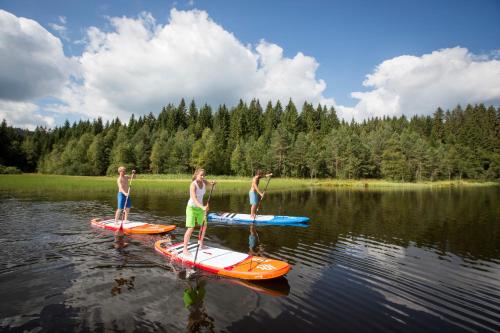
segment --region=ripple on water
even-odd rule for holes
[[[409,240],[399,235],[384,237],[367,231],[355,232],[352,226],[340,218],[342,206],[336,206],[337,220],[325,213],[312,219],[309,228],[258,227],[260,238],[264,241],[265,255],[290,262],[294,266],[285,279],[268,284],[253,284],[236,280],[222,279],[209,274],[187,274],[184,267],[174,264],[153,251],[153,245],[161,236],[129,236],[118,240],[113,233],[89,227],[89,217],[113,214],[112,207],[100,201],[54,201],[10,198],[0,200],[0,210],[4,213],[0,220],[0,227],[5,230],[0,239],[0,329],[35,330],[105,330],[180,331],[203,324],[218,331],[254,331],[259,329],[305,331],[427,331],[500,331],[500,258],[478,259],[471,255],[462,256],[437,246],[430,239]],[[248,227],[229,226],[210,226],[208,237],[211,245],[247,250]],[[171,236],[174,242],[181,241],[184,233],[182,211],[166,212],[156,207],[155,216],[136,210],[135,217],[145,220],[159,219],[179,226]],[[204,290],[204,298],[194,307],[184,305],[185,290]],[[305,206],[318,195],[311,191],[303,202]],[[320,194],[323,201],[330,202],[324,194]],[[356,227],[361,228],[364,222],[360,220]]]

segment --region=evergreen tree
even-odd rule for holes
[[[134,161],[134,155],[132,147],[129,141],[128,135],[127,131],[125,127],[121,127],[118,131],[117,135],[112,148],[110,156],[110,163],[106,173],[109,175],[116,175],[118,167],[123,166],[129,169],[135,168]]]
[[[146,173],[150,171],[149,167],[150,165],[150,157],[152,148],[151,141],[151,132],[149,127],[145,122],[142,127],[136,132],[131,141],[132,149],[134,157],[134,163],[136,168],[138,172],[142,173]]]
[[[399,135],[396,132],[392,137],[387,143],[382,155],[381,172],[383,177],[404,182],[410,180],[411,174],[408,168],[405,156],[401,148]]]
[[[199,129],[200,128],[202,132],[207,128],[212,129],[213,127],[213,120],[212,111],[211,107],[206,104],[201,108],[198,121],[199,125]]]
[[[174,128],[175,130],[182,129],[186,129],[187,127],[187,114],[186,105],[184,99],[185,98],[182,98],[178,106],[175,110],[174,119]]]
[[[253,99],[249,105],[247,114],[248,114],[247,118],[248,134],[256,139],[260,136],[263,131],[263,114],[262,109],[258,100]]]
[[[290,99],[281,117],[281,120],[282,130],[289,132],[293,137],[292,141],[295,137],[295,136],[299,131],[298,124],[299,126],[298,119],[298,113],[296,108],[295,105],[291,99]]]
[[[231,156],[230,162],[231,170],[235,175],[244,176],[246,167],[245,166],[245,156],[244,145],[239,143],[237,143],[231,155]]]
[[[268,140],[270,140],[273,130],[277,128],[278,125],[280,120],[280,116],[278,114],[277,110],[273,106],[271,101],[269,101],[266,107],[263,117],[264,117],[263,126],[263,133],[264,137]]]
[[[150,169],[153,174],[167,173],[169,171],[167,167],[167,163],[169,158],[170,152],[170,147],[172,146],[172,142],[169,142],[169,136],[167,130],[161,130],[159,134],[152,147],[150,158]]]
[[[107,167],[108,161],[108,156],[106,152],[106,147],[104,138],[102,132],[94,136],[92,142],[89,147],[87,153],[87,159],[88,159],[91,171],[91,175],[102,176],[100,175],[105,175]]]
[[[190,105],[187,117],[187,128],[189,131],[189,133],[193,134],[196,138],[200,138],[203,128],[200,127],[198,120],[198,110],[197,108],[194,100],[192,100],[190,104]]]
[[[172,149],[167,163],[168,167],[168,172],[179,173],[189,173],[193,170],[191,164],[191,156],[195,139],[193,135],[189,134],[187,130],[178,130],[173,139]]]
[[[289,160],[291,171],[291,176],[296,177],[307,177],[308,173],[308,168],[307,163],[305,158],[308,153],[309,148],[310,148],[308,140],[304,132],[300,132],[297,137],[293,145],[289,154]],[[312,154],[316,154],[315,150]]]

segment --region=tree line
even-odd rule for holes
[[[500,108],[480,104],[476,105],[458,106],[451,110],[437,109],[432,116],[394,117],[373,118],[360,122],[339,120],[333,107],[303,103],[300,113],[291,99],[284,107],[279,101],[262,106],[257,99],[248,104],[241,101],[231,109],[222,104],[214,111],[206,104],[199,108],[193,100],[188,106],[183,98],[178,106],[170,104],[162,108],[157,117],[153,113],[137,118],[133,114],[128,122],[122,122],[117,118],[104,124],[101,118],[70,123],[51,129],[38,127],[33,131],[15,128],[3,121],[0,127],[0,165],[14,167],[26,172],[75,175],[113,175],[121,164],[142,173],[188,173],[198,166],[203,166],[210,174],[250,176],[258,169],[265,169],[279,176],[296,177],[355,179],[360,178],[381,178],[402,181],[414,181],[448,179],[496,179],[500,177]]]

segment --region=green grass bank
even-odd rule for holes
[[[95,191],[101,192],[116,191],[116,177],[76,176],[32,174],[16,174],[14,175],[0,175],[0,190],[9,191]],[[391,182],[384,180],[353,180],[319,179],[273,178],[269,190],[292,190],[315,187],[320,188],[384,189],[415,189],[483,186],[499,186],[498,182],[445,181],[412,183]],[[134,191],[143,192],[186,192],[191,181],[190,175],[151,175],[139,175],[133,182]],[[218,192],[246,192],[250,187],[251,178],[247,177],[219,176],[215,177],[207,176],[208,180],[216,179]],[[263,188],[266,180],[261,180],[261,188]]]

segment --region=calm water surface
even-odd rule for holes
[[[271,192],[263,202],[262,213],[310,216],[310,227],[257,226],[261,251],[266,256],[288,261],[294,267],[285,278],[265,283],[251,283],[221,278],[201,272],[193,273],[154,252],[153,243],[161,237],[171,237],[173,242],[182,241],[186,196],[139,193],[133,194],[133,219],[179,226],[171,236],[131,236],[120,238],[107,231],[91,228],[89,218],[113,214],[115,193],[29,194],[0,193],[0,332],[103,331],[148,331],[281,332],[285,330],[293,332],[391,332],[499,332],[500,326],[500,188],[475,188],[413,191],[334,191],[312,190],[293,192]],[[208,244],[248,253],[249,226],[210,224],[207,234]],[[211,210],[248,211],[247,196],[217,194],[212,199]]]

